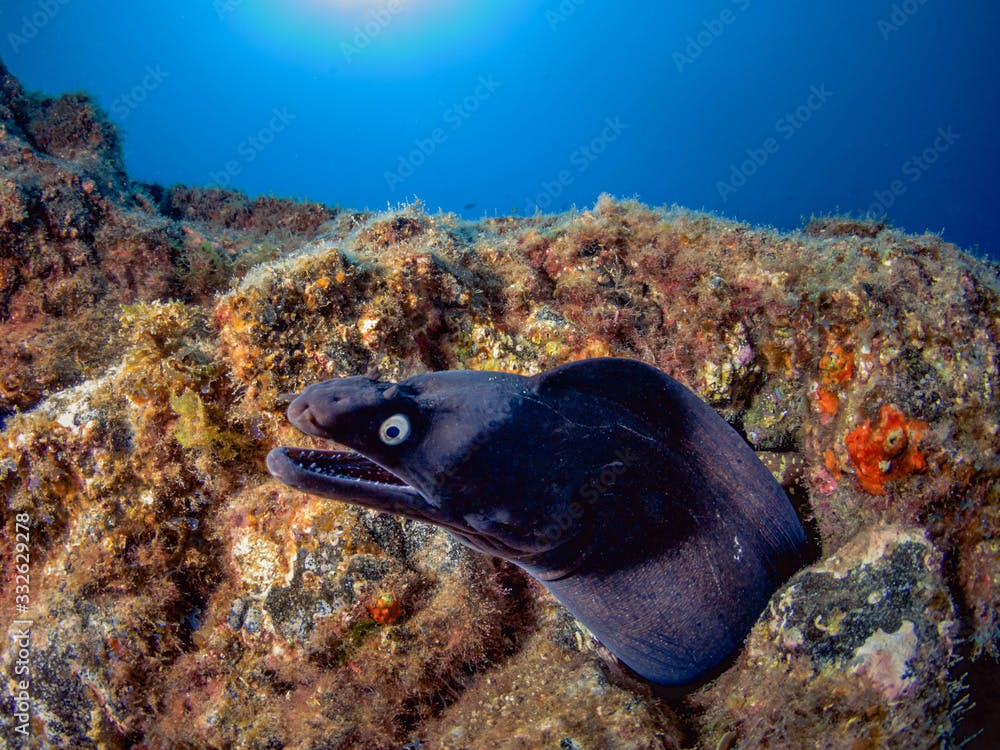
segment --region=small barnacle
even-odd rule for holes
[[[869,419],[845,437],[845,443],[859,481],[864,489],[873,494],[885,494],[885,483],[925,469],[926,463],[925,458],[916,445],[929,428],[925,421],[907,418],[894,404],[884,404],[880,410],[878,424],[873,428]]]
[[[906,448],[908,444],[908,440],[907,433],[903,426],[897,426],[887,431],[883,443],[883,449],[887,458],[894,458],[900,455]]]

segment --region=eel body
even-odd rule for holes
[[[268,470],[283,482],[301,490],[436,524],[474,549],[509,560],[539,579],[605,646],[641,677],[663,685],[684,685],[705,676],[737,651],[774,590],[801,564],[805,546],[804,530],[783,490],[736,431],[686,387],[653,367],[628,359],[602,358],[576,362],[530,377],[498,372],[450,371],[421,374],[393,384],[359,376],[326,381],[308,387],[289,405],[289,421],[306,433],[335,441],[349,448],[338,452],[279,446],[267,456]]]

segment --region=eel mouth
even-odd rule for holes
[[[322,450],[281,446],[271,450],[266,459],[268,471],[283,483],[306,492],[362,505],[378,510],[419,518],[426,518],[431,508],[422,494],[396,475],[357,452],[342,450]]]

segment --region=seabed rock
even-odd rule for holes
[[[702,720],[707,734],[736,747],[932,747],[954,735],[957,703],[962,686],[950,676],[958,625],[951,600],[941,577],[941,556],[920,530],[878,525],[863,531],[831,555],[795,574],[772,598],[770,607],[749,637],[739,664],[696,698],[707,710]]]
[[[993,697],[960,688],[966,670],[994,671],[1000,642],[1000,465],[998,383],[1000,296],[997,268],[931,235],[910,236],[878,222],[828,217],[785,235],[678,208],[656,209],[603,196],[591,210],[470,222],[410,205],[375,214],[185,187],[167,189],[130,182],[121,167],[117,135],[88,97],[30,98],[0,66],[0,410],[0,488],[4,503],[0,621],[9,645],[0,656],[0,730],[8,746],[103,748],[636,748],[793,746],[950,747],[984,724],[967,706]],[[783,479],[812,532],[817,560],[777,592],[734,665],[697,693],[668,700],[624,674],[571,618],[519,569],[468,551],[439,530],[298,493],[269,479],[262,460],[273,445],[303,440],[284,418],[286,396],[317,380],[378,370],[387,379],[443,368],[503,369],[530,374],[579,357],[621,355],[657,365],[697,391],[736,426]]]

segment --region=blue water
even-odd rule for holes
[[[211,184],[355,207],[381,208],[418,198],[431,210],[441,208],[472,216],[589,206],[601,192],[712,210],[729,217],[786,228],[799,227],[803,216],[837,211],[888,216],[893,223],[912,231],[932,230],[968,249],[1000,258],[998,195],[1000,111],[1000,4],[994,0],[716,0],[701,2],[611,2],[607,0],[204,0],[166,3],[117,0],[4,0],[0,10],[0,55],[28,89],[49,92],[89,90],[124,130],[127,165],[135,179],[164,183]]]

